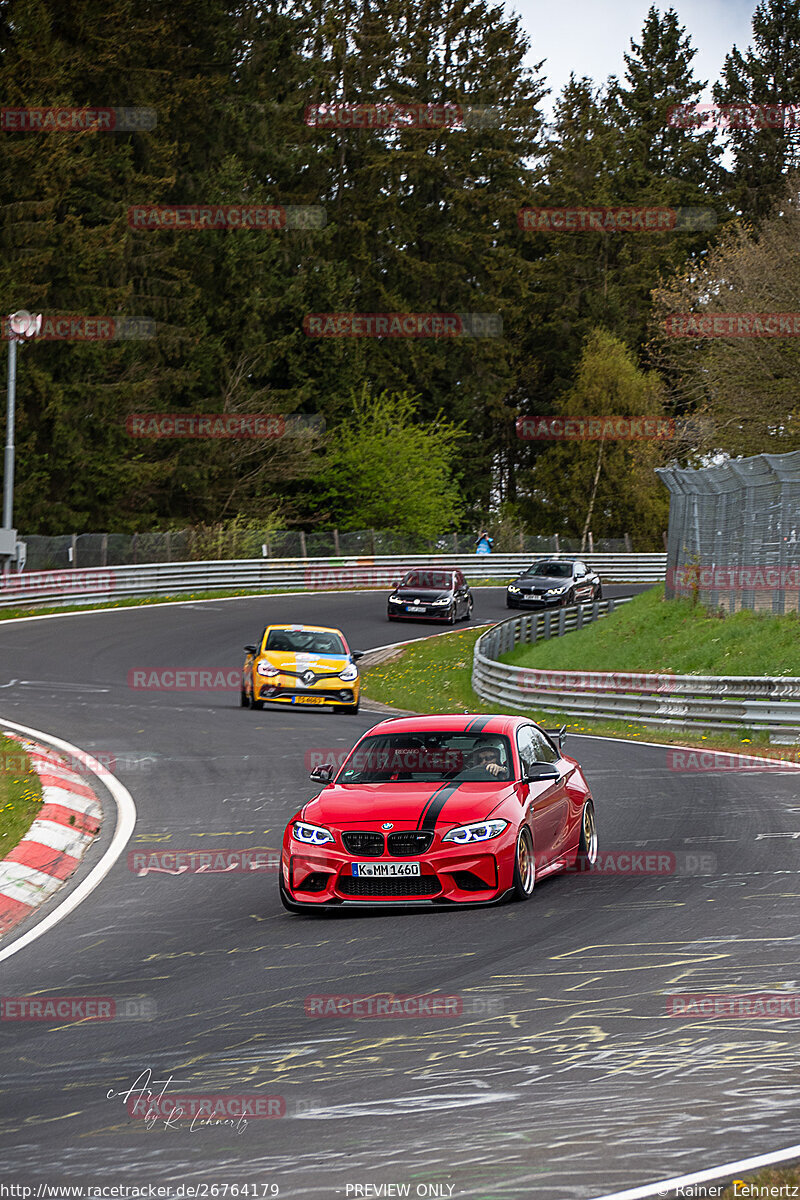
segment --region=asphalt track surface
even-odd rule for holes
[[[409,1185],[411,1196],[587,1198],[795,1144],[798,1126],[798,1019],[680,1019],[665,1016],[668,994],[800,989],[798,863],[800,808],[796,773],[678,773],[668,768],[666,749],[575,736],[568,748],[581,760],[595,796],[602,850],[676,852],[681,870],[665,876],[562,876],[541,882],[529,903],[468,910],[343,913],[321,919],[295,918],[281,909],[274,874],[135,874],[123,855],[99,887],[56,927],[0,964],[1,995],[147,997],[152,1019],[68,1024],[2,1022],[0,1029],[0,1184],[256,1184],[251,1196],[318,1197],[381,1195],[364,1185]],[[272,619],[337,624],[360,650],[430,633],[428,626],[387,624],[376,595],[322,594],[130,609],[0,626],[0,716],[59,736],[94,754],[113,752],[139,812],[129,850],[278,847],[286,819],[315,791],[303,759],[313,748],[346,747],[376,719],[317,711],[241,711],[236,692],[178,693],[132,690],[126,682],[132,667],[238,668],[244,646]],[[245,1128],[153,1124],[129,1118],[120,1096],[149,1073],[174,1092],[281,1095],[287,1110],[282,1119],[250,1120]],[[449,1018],[317,1019],[306,1016],[305,998],[324,994],[432,993],[460,996],[469,1012]],[[476,620],[506,617],[500,590],[478,592]],[[95,864],[114,831],[114,808],[106,795],[110,816],[76,879]]]

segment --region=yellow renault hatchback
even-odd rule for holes
[[[330,705],[340,712],[358,713],[360,682],[356,662],[363,653],[350,650],[342,632],[333,628],[308,625],[267,625],[259,645],[251,644],[244,647],[246,653],[241,682],[241,706],[262,709],[264,704],[313,705]]]

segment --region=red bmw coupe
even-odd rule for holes
[[[284,835],[279,881],[281,900],[288,911],[299,912],[352,905],[434,905],[490,903],[509,898],[525,900],[532,894],[536,878],[578,867],[589,870],[597,858],[597,838],[593,800],[578,762],[562,753],[563,730],[547,732],[528,718],[503,715],[480,716],[460,714],[387,719],[376,725],[361,738],[336,774],[333,765],[316,766],[310,777],[325,786],[291,818]]]

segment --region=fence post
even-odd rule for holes
[[[576,624],[576,629],[581,629],[584,623],[583,618],[583,603],[577,605]]]
[[[138,534],[139,533],[135,532],[132,537],[132,556],[133,564],[136,565],[138,561]]]
[[[266,557],[271,557],[271,552],[270,535],[268,531],[265,535]]]
[[[166,531],[165,543],[166,561],[171,563],[171,534],[170,529]]]
[[[556,533],[554,536],[555,552],[560,553],[559,535]]]
[[[544,623],[543,635],[545,640],[549,640],[551,637],[551,611],[545,611],[543,615]]]
[[[71,565],[74,570],[77,566],[77,536],[74,532],[71,536],[71,554],[70,552]]]
[[[560,608],[558,614],[558,636],[563,636],[565,631],[566,608]]]
[[[105,567],[107,566],[108,548],[108,532],[102,534],[101,541],[101,566]]]
[[[628,553],[632,553],[632,542],[629,533],[626,532],[624,535],[625,546]]]
[[[299,534],[301,550],[301,557],[305,559],[307,557],[305,532],[300,529]]]
[[[335,553],[338,558],[340,555],[340,550],[339,535],[338,528],[334,528],[333,533],[333,537]]]
[[[593,537],[591,530],[588,533],[588,537],[589,553],[591,554],[594,552]]]
[[[374,558],[376,550],[375,530],[370,528],[370,535],[371,553]]]

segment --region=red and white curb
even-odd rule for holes
[[[102,819],[102,808],[94,792],[82,777],[70,768],[65,760],[48,747],[11,734],[28,754],[42,786],[43,804],[23,839],[0,862],[0,937],[24,920],[35,908],[49,899],[75,870],[87,849],[100,830]]]

